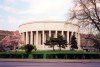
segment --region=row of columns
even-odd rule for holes
[[[30,44],[28,43],[32,44],[35,44],[37,48],[39,44],[39,31],[29,31],[31,32],[27,32],[21,33],[22,35],[22,41],[26,44]],[[72,36],[74,32],[66,31],[61,31],[61,36],[62,34],[64,37],[64,32],[68,32],[66,34],[67,36],[66,38],[69,45],[71,37]],[[78,46],[80,47],[80,34],[79,33],[75,33],[75,35],[77,39]],[[45,35],[45,31],[42,31],[42,44],[43,48],[45,45],[44,44],[45,40],[45,36],[43,35]],[[50,32],[53,32],[49,30],[48,33],[49,31],[49,36],[50,38],[52,33]],[[58,31],[55,31],[55,37],[57,37]],[[33,42],[33,39],[35,39],[35,42],[34,43]],[[36,34],[33,33],[35,32]],[[29,35],[30,35],[30,36],[29,37]],[[33,37],[33,36],[34,36],[35,37]],[[30,40],[30,41],[29,42],[29,40]]]

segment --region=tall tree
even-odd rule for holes
[[[76,38],[74,33],[71,38],[71,48],[74,49],[78,49]]]
[[[67,44],[67,40],[61,35],[58,34],[57,36],[57,40],[59,48],[60,52],[61,50],[61,48],[65,48]]]
[[[59,35],[58,34],[57,38],[52,37],[52,36],[47,40],[45,40],[47,41],[43,44],[51,46],[52,48],[53,46],[53,52],[55,50],[54,47],[56,45],[58,45],[60,52],[61,50],[61,48],[65,48],[67,45],[67,40],[64,39],[63,36]]]
[[[20,46],[18,45],[22,43],[20,36],[20,34],[15,31],[15,33],[14,31],[12,35],[8,35],[3,39],[0,41],[0,44],[5,47],[2,48],[9,48],[13,50],[15,50]]]
[[[99,33],[93,38],[92,39],[94,43],[94,48],[98,49],[100,52],[100,33]]]
[[[79,22],[80,22],[86,25],[91,24],[93,29],[94,28],[96,28],[100,33],[100,0],[74,0],[75,5],[71,12],[71,19],[70,17],[71,21],[73,19],[77,19],[78,21]]]

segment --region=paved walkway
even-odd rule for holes
[[[38,63],[36,62],[44,63],[42,62],[47,63],[60,63],[58,62],[63,63],[100,63],[100,59],[0,59],[0,62],[29,62]]]

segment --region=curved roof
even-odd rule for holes
[[[74,24],[69,22],[63,21],[32,21],[34,22],[30,22],[24,23],[20,25],[19,26],[19,27],[24,25],[36,23],[63,23],[68,24],[72,24],[76,26],[80,26],[78,24]]]

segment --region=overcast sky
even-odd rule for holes
[[[14,30],[18,29],[18,26],[23,23],[34,21],[44,20],[49,21],[47,20],[55,21],[53,20],[57,21],[60,21],[67,20],[66,17],[66,13],[67,15],[70,8],[71,10],[72,6],[72,0],[0,0],[0,30]]]

